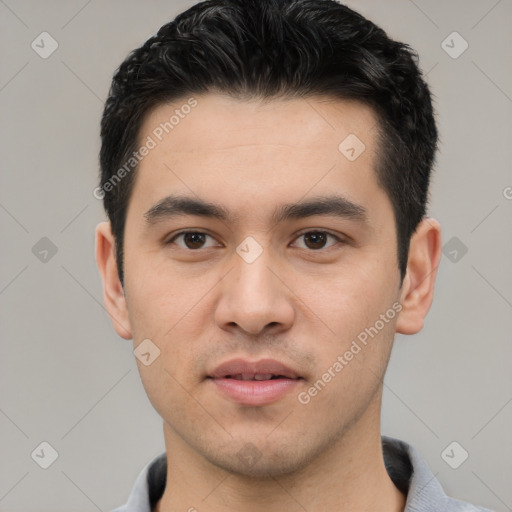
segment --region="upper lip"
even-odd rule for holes
[[[280,376],[292,379],[296,379],[300,378],[299,374],[279,361],[271,359],[263,359],[256,361],[250,361],[242,359],[233,359],[218,366],[209,376],[213,378],[223,378],[236,376],[241,374],[252,377],[256,375],[263,375],[270,374],[273,376]]]

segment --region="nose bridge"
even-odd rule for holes
[[[235,259],[235,270],[234,275],[236,280],[235,285],[232,291],[238,298],[240,305],[245,304],[245,307],[256,310],[267,306],[274,301],[278,290],[274,288],[276,284],[274,281],[275,277],[268,267],[272,267],[272,256],[268,244],[264,247],[252,237],[248,237],[236,248],[237,255]]]
[[[271,252],[267,245],[261,244],[251,237],[247,237],[237,248],[233,258],[234,269],[223,283],[222,293],[216,312],[217,322],[225,326],[234,323],[251,334],[257,334],[270,324],[280,324],[288,326],[293,319],[293,307],[286,292],[286,288],[276,276],[271,268],[275,266]]]

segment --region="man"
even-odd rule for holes
[[[416,64],[416,56],[406,45],[390,40],[383,31],[357,13],[331,0],[213,0],[197,4],[163,27],[122,63],[114,78],[102,120],[101,183],[96,195],[103,198],[109,221],[97,226],[97,261],[104,285],[104,300],[118,335],[133,340],[141,378],[149,399],[163,420],[166,451],[141,472],[126,505],[117,511],[387,511],[472,511],[485,510],[447,497],[417,452],[405,443],[379,434],[383,381],[395,333],[414,334],[421,330],[432,300],[441,247],[440,223],[426,216],[429,180],[438,139],[429,90]]]

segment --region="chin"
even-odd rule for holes
[[[282,459],[277,461],[272,458],[268,458],[264,455],[257,461],[252,464],[239,460],[238,455],[236,454],[230,458],[219,457],[215,460],[210,460],[211,463],[233,475],[240,477],[246,477],[254,480],[254,478],[265,480],[269,480],[281,476],[295,473],[304,467],[307,464],[301,464],[294,455],[294,460],[284,460]]]
[[[217,467],[237,476],[255,478],[264,480],[299,472],[310,464],[322,451],[322,447],[312,447],[308,449],[303,441],[296,440],[285,445],[281,441],[280,445],[270,444],[266,441],[262,442],[239,441],[234,441],[221,452],[210,452],[204,455],[207,460]],[[238,449],[233,450],[235,444]]]

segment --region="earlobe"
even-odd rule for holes
[[[403,281],[400,301],[402,308],[396,324],[396,332],[403,334],[415,334],[423,328],[424,320],[432,304],[436,275],[441,256],[441,228],[439,222],[431,218],[424,218],[418,226],[411,239],[408,259],[407,272]]]
[[[96,228],[96,261],[103,283],[103,298],[105,306],[115,329],[119,336],[127,340],[132,338],[132,335],[124,291],[119,278],[115,252],[115,243],[111,228],[110,222],[101,222]]]

